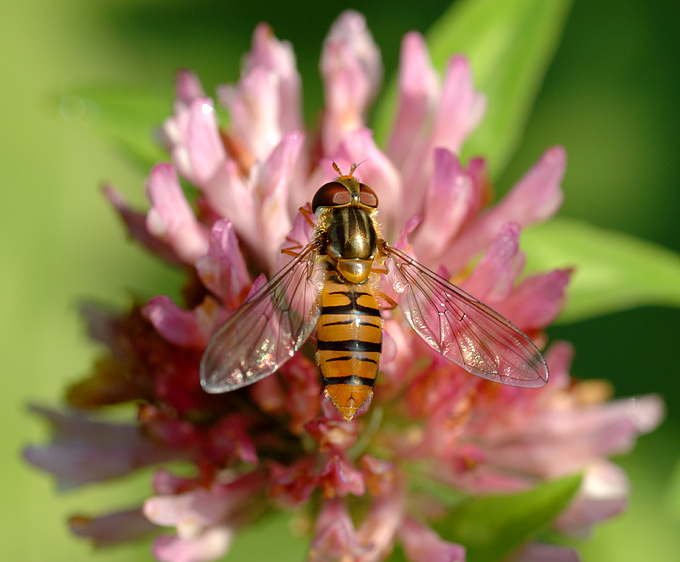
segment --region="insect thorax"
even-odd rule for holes
[[[348,281],[352,283],[363,283],[368,277],[372,263],[377,253],[378,238],[372,217],[364,208],[352,205],[328,209],[325,224],[323,231],[324,240],[322,253],[326,255],[334,268]]]

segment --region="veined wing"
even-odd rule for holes
[[[515,386],[532,388],[544,386],[548,379],[548,372],[545,360],[531,340],[517,327],[493,310],[397,249],[385,245],[384,250],[393,261],[395,269],[390,273],[395,291],[399,294],[399,302],[402,312],[412,327],[428,345],[448,359],[471,373],[493,381]]]
[[[309,336],[318,321],[319,308],[316,304],[322,283],[317,258],[317,244],[313,240],[288,264],[283,268],[264,286],[243,303],[213,335],[202,358],[200,367],[201,383],[206,392],[217,393],[231,391],[253,383],[273,373],[292,357]]]

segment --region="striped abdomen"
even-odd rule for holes
[[[321,308],[317,336],[318,340],[317,361],[320,367],[326,394],[347,422],[351,420],[357,411],[372,394],[380,358],[382,341],[382,324],[377,302],[369,284],[354,284],[341,281],[330,271],[329,276],[321,295]]]

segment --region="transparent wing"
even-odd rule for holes
[[[319,308],[316,304],[322,283],[321,270],[316,260],[317,248],[315,242],[311,242],[288,264],[283,268],[264,286],[239,307],[213,335],[202,358],[200,367],[201,383],[206,392],[219,393],[234,390],[253,383],[273,373],[290,358],[308,338],[318,320]]]
[[[496,312],[400,251],[387,245],[384,250],[393,261],[395,267],[391,273],[394,290],[399,294],[399,306],[412,327],[428,345],[448,359],[471,373],[493,381],[515,386],[535,388],[544,385],[548,379],[547,365],[542,355],[530,339],[520,330]]]

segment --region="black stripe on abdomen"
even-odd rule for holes
[[[354,352],[381,352],[381,342],[370,342],[357,339],[350,340],[328,341],[318,339],[318,350]]]

